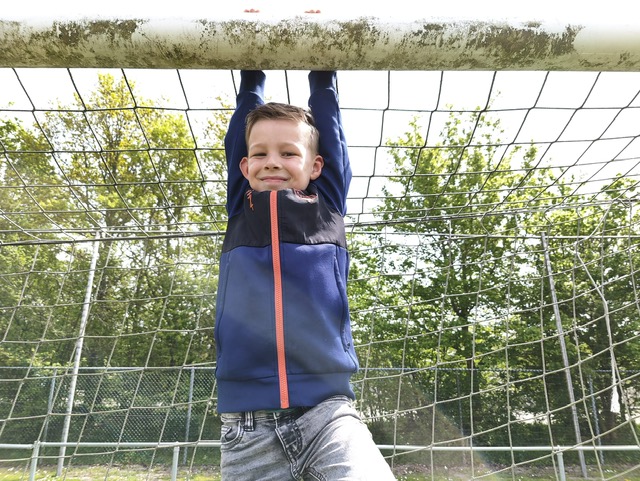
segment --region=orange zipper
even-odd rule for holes
[[[271,191],[270,196],[271,240],[274,278],[275,321],[276,333],[276,341],[278,372],[280,392],[280,399],[281,409],[287,409],[289,406],[288,383],[286,371],[286,365],[284,333],[283,299],[280,254],[279,229],[278,221],[277,200],[277,191]]]

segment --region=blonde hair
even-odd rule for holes
[[[258,121],[265,120],[287,120],[306,125],[309,131],[308,142],[308,146],[312,149],[314,153],[318,153],[319,143],[319,133],[315,125],[314,119],[310,111],[303,108],[288,104],[274,102],[270,102],[258,106],[247,115],[246,120],[246,126],[245,139],[248,145],[251,131],[254,126]]]

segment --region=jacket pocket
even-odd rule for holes
[[[217,373],[219,379],[239,381],[275,376],[276,363],[275,332],[273,290],[273,276],[270,266],[270,248],[240,247],[227,253],[227,261],[224,265],[224,285],[221,286],[216,315],[216,340],[219,351],[218,356]]]
[[[284,304],[285,336],[288,372],[293,374],[310,373],[320,374],[325,373],[352,372],[356,368],[349,325],[349,315],[344,276],[346,270],[345,257],[339,258],[345,252],[333,244],[322,244],[307,246],[286,246],[283,267],[285,274],[283,278],[285,300]]]

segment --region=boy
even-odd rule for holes
[[[221,258],[215,329],[217,353],[218,410],[222,416],[221,468],[224,481],[261,480],[393,480],[391,472],[354,408],[350,377],[359,368],[352,339],[346,293],[348,258],[343,217],[351,174],[337,97],[335,72],[310,72],[310,112],[285,104],[264,104],[265,73],[258,71],[242,71],[237,104],[224,141],[228,165],[228,225]]]

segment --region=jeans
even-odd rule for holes
[[[295,408],[282,411],[259,411],[247,413],[223,413],[221,433],[221,472],[223,481],[338,481],[342,480],[383,481],[395,480],[389,466],[373,441],[370,432],[357,413],[349,398],[337,395],[312,408]]]

